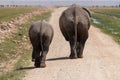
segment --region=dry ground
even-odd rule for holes
[[[69,46],[68,42],[66,42],[59,29],[59,27],[58,20],[61,13],[65,8],[57,8],[59,9],[55,9],[53,13],[49,23],[52,24],[52,25],[54,29],[54,38],[50,47],[50,50],[47,56],[47,62],[46,60],[47,67],[45,68],[36,68],[29,70],[23,79],[24,80],[120,80],[120,46],[116,43],[113,40],[110,36],[104,34],[98,29],[92,26],[91,27],[89,31],[89,38],[86,43],[86,45],[84,51],[84,58],[80,59],[68,59],[69,53],[70,53]],[[27,67],[32,67],[33,65],[33,63],[29,66]]]

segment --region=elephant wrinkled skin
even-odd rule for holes
[[[32,57],[32,61],[35,61],[35,67],[46,67],[45,61],[47,53],[48,53],[49,49],[49,47],[51,43],[53,36],[53,29],[51,25],[45,22],[39,21],[34,23],[33,23],[30,28],[29,30],[29,34],[30,40],[32,44],[33,48]]]
[[[60,15],[59,23],[60,29],[62,33],[66,40],[67,41],[69,41],[71,50],[70,56],[68,56],[72,59],[77,58],[82,58],[83,56],[83,52],[86,40],[88,39],[88,31],[90,27],[90,15],[91,17],[90,13],[86,8],[80,7],[76,5],[73,5],[71,6],[67,9],[64,11],[63,12],[61,16]]]

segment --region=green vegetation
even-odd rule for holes
[[[118,17],[116,18],[120,18],[120,8],[94,8],[90,10],[94,11],[93,12],[106,15],[113,16]]]
[[[39,8],[31,7],[20,7],[12,8],[14,7],[11,8],[7,7],[5,8],[0,8],[0,22],[6,21],[10,21],[11,19],[16,17],[20,15],[21,14],[23,14],[31,12],[34,10],[37,10]]]
[[[106,9],[102,8],[97,8],[95,9],[90,9],[95,12],[94,13],[93,15],[92,13],[92,17],[95,19],[99,22],[101,22],[99,24],[93,23],[93,25],[99,28],[104,32],[110,35],[114,38],[116,42],[120,43],[120,8],[104,8]]]
[[[43,14],[35,16],[25,24],[23,24],[20,26],[19,27],[18,33],[14,34],[11,38],[6,38],[5,43],[4,41],[1,45],[0,43],[0,52],[3,52],[1,53],[0,53],[0,57],[1,61],[0,59],[1,62],[5,61],[9,61],[11,59],[16,59],[16,57],[20,56],[20,59],[19,57],[17,61],[14,65],[13,64],[14,68],[12,71],[6,72],[4,74],[4,71],[2,76],[0,76],[0,80],[21,80],[25,73],[29,68],[27,69],[24,67],[26,66],[30,63],[31,59],[31,54],[32,49],[28,47],[27,49],[27,46],[30,46],[29,37],[28,39],[28,34],[29,26],[30,26],[32,22],[40,20],[49,20],[49,18],[51,15],[51,11],[47,11],[49,12],[44,12]]]

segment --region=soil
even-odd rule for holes
[[[120,46],[109,36],[101,32],[99,29],[92,26],[91,27],[89,31],[89,38],[86,43],[84,51],[84,55],[82,59],[69,59],[70,50],[69,43],[66,41],[65,40],[60,31],[59,26],[59,16],[61,15],[62,11],[66,9],[65,7],[61,8],[55,9],[49,22],[53,26],[54,30],[54,37],[50,47],[49,54],[48,52],[46,63],[47,64],[46,68],[31,68],[29,67],[34,67],[33,63],[31,61],[31,65],[25,67],[29,69],[30,69],[27,73],[23,79],[24,80],[120,80]]]

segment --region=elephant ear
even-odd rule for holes
[[[91,14],[89,10],[83,7],[82,7],[89,15],[91,18]]]

